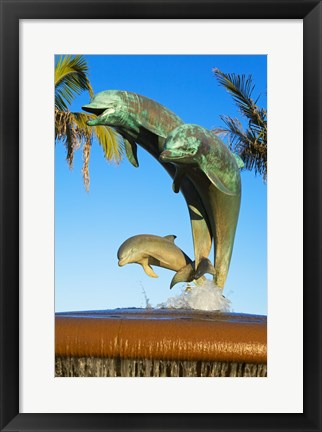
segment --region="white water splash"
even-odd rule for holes
[[[145,300],[145,308],[148,309],[153,309],[153,307],[150,302],[150,300],[147,296],[146,292],[143,286],[142,282],[141,281],[141,286],[143,295]]]
[[[196,286],[187,286],[182,292],[182,293],[176,296],[168,298],[165,302],[157,305],[156,308],[189,309],[212,311],[220,311],[227,312],[231,311],[231,301],[222,295],[222,290],[213,283],[213,281],[206,279],[202,285]]]

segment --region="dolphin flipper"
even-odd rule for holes
[[[158,278],[158,275],[154,272],[152,268],[149,264],[148,262],[148,258],[144,259],[143,259],[140,261],[137,262],[142,266],[144,270],[147,275],[154,278]]]
[[[176,166],[175,176],[173,181],[172,188],[175,193],[177,193],[179,192],[182,180],[185,174],[185,170],[178,166]]]
[[[222,192],[227,195],[237,195],[236,192],[235,192],[224,185],[217,175],[212,171],[204,170],[204,172],[205,174],[213,185]]]
[[[196,278],[200,278],[202,276],[206,273],[213,275],[215,278],[216,276],[216,271],[214,267],[208,258],[203,258],[200,262],[197,269],[196,268],[195,276]]]
[[[137,145],[134,141],[123,138],[124,142],[125,149],[126,155],[131,164],[135,167],[139,167],[139,163],[137,157]]]

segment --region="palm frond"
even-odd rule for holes
[[[229,130],[225,128],[221,128],[217,127],[218,128],[215,128],[211,130],[214,134],[214,135],[221,136],[226,136],[230,134],[230,131]]]
[[[226,129],[225,129],[228,135],[229,134],[233,146],[236,141],[247,141],[247,137],[244,130],[243,126],[237,118],[232,118],[228,116],[222,114],[221,118],[227,127]]]
[[[93,90],[87,76],[88,68],[86,60],[83,56],[78,55],[76,56],[61,56],[55,67],[55,140],[59,140],[63,142],[67,151],[66,157],[69,167],[72,168],[75,150],[83,145],[83,164],[82,171],[84,184],[87,191],[89,190],[90,181],[89,168],[90,153],[93,137],[96,137],[103,150],[105,158],[109,161],[119,163],[122,159],[124,148],[124,144],[119,135],[111,128],[104,126],[91,127],[86,124],[89,120],[95,118],[93,114],[78,113],[69,111],[68,107],[77,95],[84,91],[88,91],[92,99],[93,95]]]
[[[229,147],[241,157],[244,162],[245,169],[252,170],[262,175],[265,182],[267,174],[267,111],[263,108],[257,106],[258,97],[255,101],[251,98],[254,88],[251,74],[247,78],[245,75],[229,74],[224,73],[215,67],[213,71],[218,81],[232,96],[243,116],[248,120],[247,129],[244,129],[241,123],[238,119],[224,115],[220,116],[226,127],[214,129],[215,133],[228,137],[229,141]]]
[[[232,96],[242,114],[247,118],[253,123],[264,127],[266,118],[265,119],[266,111],[264,110],[259,110],[255,102],[251,97],[255,86],[253,84],[251,74],[247,77],[243,75],[224,73],[217,68],[214,68],[213,71],[220,85],[226,88],[226,89]]]
[[[227,128],[215,128],[210,131],[215,135],[221,137],[223,140],[227,139],[227,146],[232,152],[233,150],[233,146],[232,137],[233,137],[230,130]]]
[[[96,117],[94,115],[82,113],[73,113],[69,111],[59,111],[56,107],[55,112],[55,139],[63,141],[67,151],[66,159],[70,168],[72,168],[75,150],[83,145],[83,166],[82,171],[85,188],[88,192],[90,183],[89,168],[90,150],[93,137],[96,137],[103,150],[105,158],[109,161],[119,164],[122,158],[124,149],[124,145],[119,136],[113,129],[105,126],[89,127],[86,122]]]
[[[89,165],[90,154],[91,146],[91,139],[89,138],[85,143],[83,147],[83,165],[82,169],[83,179],[84,185],[87,192],[89,191],[90,184]]]
[[[246,75],[240,75],[232,73],[225,73],[221,71],[217,68],[213,68],[213,71],[219,83],[229,91],[234,97],[239,98],[241,102],[246,103],[251,97],[252,93],[254,89],[254,85],[252,83],[252,77],[250,74],[246,80]]]
[[[72,169],[73,165],[73,161],[74,155],[75,150],[79,148],[83,139],[83,137],[79,132],[77,128],[77,123],[74,114],[69,111],[60,111],[55,108],[55,140],[61,140],[64,144],[66,148],[67,152],[66,159],[70,169]]]
[[[107,160],[118,164],[121,160],[123,155],[124,147],[123,142],[118,134],[112,128],[105,126],[88,126],[87,123],[90,120],[96,118],[96,116],[92,114],[74,113],[79,131],[84,131],[86,138],[87,135],[92,133],[96,138],[103,149],[104,155]]]
[[[223,130],[228,136],[230,141],[229,146],[231,150],[240,156],[244,163],[244,168],[250,170],[254,170],[255,174],[261,174],[266,181],[267,171],[267,149],[266,140],[263,140],[262,136],[255,131],[249,128],[245,131],[239,120],[235,118],[231,118],[228,116],[221,116],[222,121],[226,124],[227,128],[223,128]]]
[[[86,60],[83,56],[78,55],[76,56],[61,56],[55,68],[55,106],[62,111],[68,109],[68,105],[72,103],[75,97],[83,91],[89,91],[91,99],[93,96],[93,90],[87,75],[88,71],[88,68]]]
[[[123,142],[120,137],[112,128],[95,126],[94,129],[94,133],[103,149],[104,155],[107,161],[111,161],[117,164],[120,163],[123,155],[124,147]]]

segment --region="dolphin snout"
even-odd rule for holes
[[[121,267],[125,265],[126,263],[126,259],[122,258],[124,259],[121,259],[119,260],[118,265]]]
[[[171,158],[172,154],[170,150],[164,150],[161,154],[160,153],[159,160],[163,162],[167,162],[167,161],[171,160]]]
[[[83,110],[90,113],[97,115],[97,116],[101,114],[105,111],[106,107],[103,107],[98,105],[94,103],[89,103],[91,104],[84,105],[82,106],[82,110]]]
[[[82,110],[83,110],[92,114],[94,114],[98,117],[97,118],[87,121],[87,125],[91,126],[95,126],[99,124],[99,116],[105,112],[106,108],[98,105],[94,103],[90,103],[90,104],[82,106]]]

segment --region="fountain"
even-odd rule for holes
[[[116,310],[63,313],[56,314],[56,377],[93,376],[115,377],[119,376],[144,377],[217,377],[236,376],[261,377],[266,376],[266,318],[262,316],[217,312],[211,312],[183,309],[116,309]]]
[[[179,282],[189,283],[187,290],[178,298],[172,298],[157,308],[56,313],[56,353],[56,377],[125,377],[267,377],[267,329],[266,316],[229,313],[229,300],[222,295],[229,268],[240,207],[241,185],[239,169],[243,164],[238,157],[230,152],[221,140],[206,129],[196,125],[187,125],[171,111],[151,99],[130,92],[110,90],[97,94],[89,105],[82,107],[86,111],[96,114],[97,118],[87,123],[92,126],[102,125],[114,127],[124,140],[127,157],[134,167],[138,167],[137,143],[160,162],[173,179],[173,192],[181,191],[186,201],[190,217],[194,250],[194,260],[187,256],[175,243],[175,235],[161,237],[150,234],[136,234],[121,245],[117,254],[120,266],[130,263],[138,263],[149,276],[157,277],[152,266],[159,266],[175,272],[170,284],[170,289]],[[208,256],[214,241],[214,259],[212,263]],[[205,274],[211,274],[212,280],[206,279]]]

